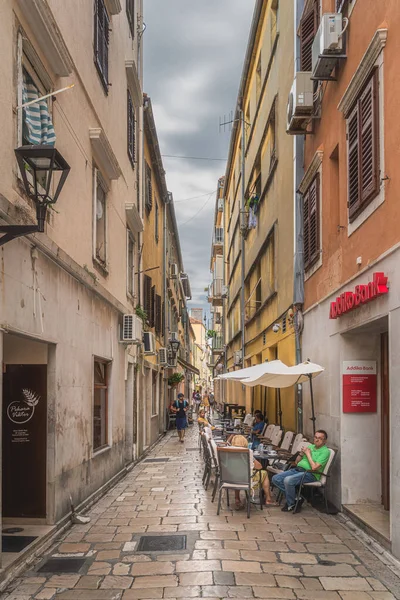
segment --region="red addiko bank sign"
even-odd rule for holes
[[[335,319],[379,297],[388,293],[387,280],[388,278],[381,272],[377,272],[373,274],[373,281],[363,285],[357,285],[353,291],[345,292],[338,296],[334,302],[331,302],[329,319]]]

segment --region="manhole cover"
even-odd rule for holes
[[[177,551],[186,549],[186,535],[177,535],[175,536],[147,536],[141,537],[137,550],[138,552],[143,551],[141,552]]]
[[[158,462],[166,462],[170,459],[168,458],[156,458],[152,459],[145,459],[144,461],[145,463]]]
[[[37,570],[38,572],[49,573],[78,573],[86,562],[86,558],[50,558]]]
[[[11,527],[7,528],[2,529],[2,533],[11,534],[19,533],[23,531],[24,531],[24,529],[20,527]]]
[[[21,552],[25,548],[31,544],[38,536],[18,536],[2,535],[2,552],[17,553]]]

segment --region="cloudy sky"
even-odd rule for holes
[[[220,131],[219,121],[234,111],[255,0],[144,0],[144,18],[146,25],[144,36],[144,90],[151,98],[162,155],[227,159],[231,130]],[[185,269],[189,275],[193,298],[190,306],[208,308],[204,289],[210,282],[209,266],[217,181],[225,173],[226,161],[180,159],[163,156],[168,189],[173,193]]]

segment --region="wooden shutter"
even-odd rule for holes
[[[378,90],[378,72],[376,69],[372,77],[361,96],[359,103],[360,135],[361,139],[360,147],[361,151],[360,165],[361,173],[361,186],[360,195],[362,204],[366,203],[379,192],[379,145],[378,126],[379,122],[377,92]]]
[[[358,102],[348,118],[348,130],[347,134],[348,154],[348,201],[349,215],[352,216],[359,209],[360,203],[360,195],[359,191],[360,187],[359,180],[359,165],[360,161],[359,144],[359,106]]]
[[[155,302],[156,290],[155,286],[151,286],[150,303],[150,309],[149,326],[154,328],[155,324]]]
[[[319,19],[318,0],[314,0],[310,9],[302,17],[300,25],[300,71],[312,71],[312,44],[318,28]]]
[[[157,294],[156,293],[155,300],[155,327],[156,333],[160,334],[161,333],[162,325],[162,307],[161,296]]]
[[[127,17],[132,37],[133,39],[135,36],[135,30],[134,26],[135,22],[135,10],[134,6],[135,4],[134,0],[126,0],[126,9]]]
[[[135,114],[131,95],[129,89],[127,92],[127,125],[128,133],[127,131],[128,145],[128,155],[130,159],[132,166],[134,166],[135,158]]]
[[[144,275],[144,309],[146,313],[147,317],[147,323],[150,324],[151,322],[151,297],[152,279],[148,275]]]
[[[320,253],[320,229],[319,225],[320,213],[320,207],[319,190],[320,182],[319,175],[317,174],[303,198],[303,237],[304,267],[305,271],[310,268],[317,259]]]
[[[348,199],[349,217],[351,221],[379,192],[380,177],[379,164],[379,117],[378,94],[378,70],[376,69],[367,84],[347,119],[348,155]]]
[[[146,207],[148,211],[151,211],[153,201],[152,200],[152,188],[151,169],[147,162],[146,163],[146,184],[145,197],[145,201]]]

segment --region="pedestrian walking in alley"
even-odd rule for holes
[[[179,440],[182,444],[184,442],[185,432],[187,425],[187,417],[186,415],[189,405],[188,401],[184,399],[184,394],[179,392],[178,397],[174,404],[174,408],[176,413],[176,426],[178,433]]]
[[[286,495],[286,503],[281,510],[285,512],[291,511],[295,508],[296,500],[296,488],[301,482],[308,483],[319,480],[324,469],[329,459],[330,455],[329,449],[326,447],[327,435],[325,430],[319,430],[315,432],[314,443],[307,447],[297,460],[295,467],[281,473],[273,476],[271,482]],[[304,499],[300,499],[297,508],[298,513],[301,509]],[[313,471],[305,473],[305,471]]]
[[[194,398],[195,412],[198,412],[201,402],[201,395],[199,391],[197,390],[194,394]]]

